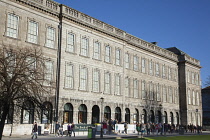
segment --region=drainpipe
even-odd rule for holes
[[[59,99],[60,79],[61,59],[61,52],[62,36],[62,4],[59,5],[60,9],[59,17],[58,33],[58,43],[57,58],[57,63],[56,78],[56,86],[55,101],[55,122],[58,121],[58,113]]]

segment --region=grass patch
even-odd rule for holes
[[[210,140],[210,135],[198,135],[194,136],[175,136],[161,137],[146,137],[142,138],[128,139],[122,139],[125,140]]]

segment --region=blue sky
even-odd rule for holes
[[[210,65],[209,61],[210,45],[210,0],[55,0],[56,2],[61,3],[102,21],[125,31],[131,34],[149,42],[158,42],[158,46],[162,48],[176,47],[185,52],[194,58],[200,60],[202,68],[201,71],[201,75],[202,83],[204,83],[210,74]]]

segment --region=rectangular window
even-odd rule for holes
[[[65,88],[69,88],[73,89],[74,78],[73,69],[73,65],[70,63],[66,63],[65,74]]]
[[[153,75],[153,62],[151,61],[149,61],[149,74],[152,75]]]
[[[173,94],[172,87],[169,87],[169,103],[173,103]]]
[[[198,91],[196,96],[197,96],[196,100],[197,98],[197,102],[196,102],[199,107],[200,102],[200,98],[199,93]]]
[[[18,29],[19,17],[13,14],[8,14],[7,23],[7,34],[6,32],[7,36],[15,38],[19,37],[18,36]]]
[[[111,47],[110,46],[106,46],[105,51],[105,62],[111,62]]]
[[[150,100],[154,100],[154,96],[153,92],[154,94],[153,88],[153,84],[151,82],[149,85],[149,93],[150,97],[149,95],[150,99]]]
[[[179,95],[178,96],[178,91],[179,90],[175,89],[174,94],[175,94],[174,99],[175,97],[174,102],[176,105],[178,103],[178,99]]]
[[[47,30],[46,43],[46,47],[53,48],[54,48],[55,44],[55,29],[52,27],[48,27]]]
[[[111,74],[109,73],[105,73],[105,85],[104,89],[105,87],[104,92],[110,94],[111,92],[111,88],[110,90],[111,85],[110,81],[111,83]]]
[[[176,82],[178,77],[177,74],[178,76],[177,70],[176,68],[174,71],[174,79]]]
[[[142,62],[141,60],[142,66],[142,73],[146,73],[146,59],[142,58]]]
[[[38,23],[34,21],[29,21],[28,26],[28,42],[37,44],[38,42]]]
[[[168,79],[171,80],[172,79],[172,75],[171,68],[168,68]]]
[[[134,61],[133,59],[134,63],[134,71],[138,71],[139,69],[139,63],[138,65],[139,61],[139,58],[136,56],[134,56]]]
[[[159,76],[160,74],[159,68],[159,64],[157,62],[156,65],[156,76]]]
[[[195,103],[196,101],[195,94],[194,90],[192,93],[193,97],[192,96],[193,100],[192,104],[195,105],[197,105]]]
[[[192,72],[192,84],[195,84],[195,74],[196,73]]]
[[[162,78],[166,78],[166,68],[164,64],[162,67]]]
[[[146,99],[146,82],[144,81],[142,81],[142,99]]]
[[[98,59],[99,60],[101,56],[101,44],[99,42],[95,42],[94,44],[93,57],[94,59]]]
[[[100,71],[96,69],[93,71],[93,92],[99,92],[100,90]]]
[[[189,89],[188,92],[188,104],[191,104],[191,93]]]
[[[115,76],[115,93],[116,95],[120,95],[120,76],[121,75],[117,74]]]
[[[115,61],[116,65],[118,65],[119,66],[121,62],[120,56],[121,58],[121,53],[120,49],[117,49],[116,52],[115,57]]]
[[[130,79],[129,78],[125,78],[125,96],[128,97],[129,97],[130,93]]]
[[[139,91],[138,93],[139,89],[138,91],[139,87],[139,83],[137,79],[134,79],[134,98],[139,98]]]
[[[46,66],[45,75],[45,85],[50,86],[53,79],[53,62],[51,61],[45,61],[45,68]]]
[[[160,85],[158,83],[156,88],[157,96],[157,101],[161,101],[160,89]]]
[[[86,91],[87,89],[87,82],[88,78],[87,80],[88,74],[88,69],[85,67],[81,67],[80,70],[80,90],[82,90]]]
[[[167,102],[167,90],[166,86],[163,86],[163,102]]]
[[[68,33],[67,36],[67,44],[66,51],[69,52],[70,52],[74,53],[75,51],[75,35],[72,33]]]
[[[190,73],[191,72],[187,71],[187,82],[190,83]]]
[[[84,37],[82,38],[81,47],[81,55],[86,56],[88,56],[89,45],[89,41],[88,38]]]
[[[130,64],[130,60],[129,55],[127,52],[125,55],[125,68],[129,69],[130,67],[129,62]]]

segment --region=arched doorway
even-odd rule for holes
[[[115,110],[115,119],[119,122],[121,122],[121,111],[120,107],[116,107]]]
[[[168,123],[168,118],[167,113],[168,112],[164,111],[164,118],[163,123],[169,124]]]
[[[161,123],[162,116],[160,111],[158,111],[157,118],[157,123]]]
[[[125,122],[129,123],[130,125],[130,111],[127,107],[125,110]]]
[[[34,120],[34,104],[30,101],[25,101],[23,104],[22,108],[21,119],[21,123],[26,124],[33,124]]]
[[[71,103],[68,103],[64,105],[64,123],[72,123],[73,121],[73,107]]]
[[[179,123],[179,115],[177,111],[176,113],[176,121],[178,125]]]
[[[138,109],[135,109],[135,112],[133,116],[133,123],[135,123],[139,122],[139,113]]]
[[[174,124],[174,117],[172,112],[170,112],[170,123],[173,124]]]
[[[110,120],[111,118],[111,110],[109,106],[106,106],[104,109],[104,117],[106,120]]]
[[[49,102],[44,102],[43,105],[42,113],[42,117],[41,121],[43,121],[40,123],[44,124],[47,124],[52,123],[52,104]]]
[[[152,109],[150,112],[150,123],[155,123],[155,118],[154,111]]]
[[[80,105],[78,111],[79,109],[78,116],[78,123],[82,123],[86,124],[87,122],[87,109],[86,105],[82,104]]]
[[[143,113],[141,117],[142,123],[147,123],[147,112],[144,108],[143,111]]]
[[[99,107],[96,105],[94,105],[92,108],[92,124],[99,123],[99,112],[100,114]]]

